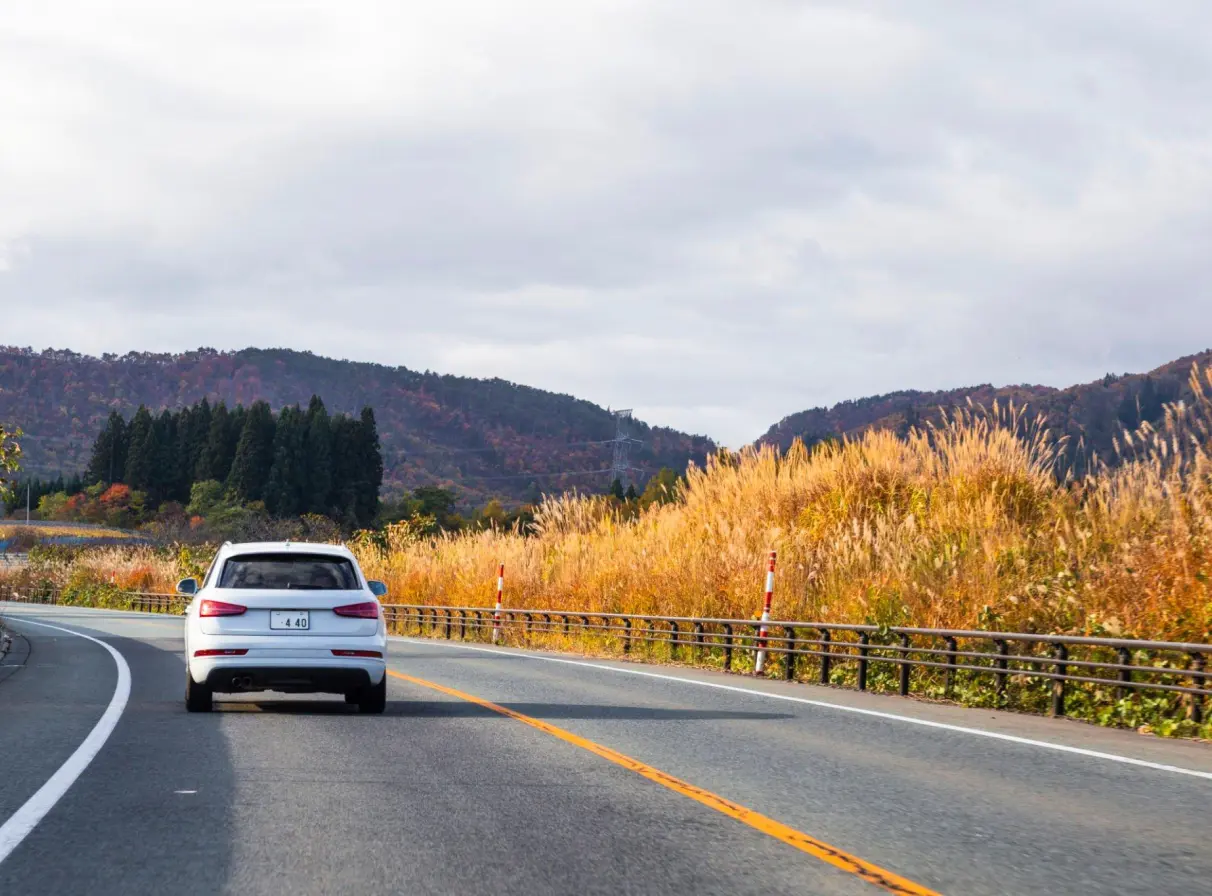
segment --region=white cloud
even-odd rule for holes
[[[1195,0],[1156,7],[1104,0],[1033,0],[1013,5],[869,2],[586,0],[296,3],[46,0],[5,10],[0,34],[0,302],[6,307],[4,341],[93,351],[286,344],[344,357],[511,379],[582,396],[739,445],[796,409],[895,388],[952,386],[978,381],[1073,381],[1161,362],[1206,344],[1212,187],[1212,25]]]

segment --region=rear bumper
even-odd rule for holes
[[[214,692],[275,691],[289,693],[330,693],[341,694],[371,686],[370,676],[366,670],[346,668],[286,667],[243,667],[212,669],[207,677],[206,685]]]
[[[190,663],[190,674],[194,680],[219,693],[232,693],[267,690],[288,693],[328,693],[341,694],[378,684],[385,676],[385,661],[376,659],[333,661],[252,661],[244,657],[194,659]]]

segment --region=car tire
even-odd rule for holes
[[[344,693],[344,700],[346,704],[358,704],[360,701],[360,695],[359,691],[349,691]]]
[[[210,712],[213,708],[213,693],[208,686],[199,684],[194,681],[187,667],[186,677],[185,700],[187,711],[192,712]]]
[[[384,712],[386,705],[386,675],[384,675],[380,682],[376,685],[363,689],[358,697],[358,708],[361,713],[374,714],[380,714]]]

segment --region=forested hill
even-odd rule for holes
[[[854,435],[871,428],[885,428],[902,432],[909,426],[938,418],[940,408],[950,409],[965,406],[969,400],[989,408],[996,399],[1000,405],[1012,401],[1018,406],[1026,406],[1032,416],[1043,414],[1053,435],[1069,437],[1068,464],[1073,468],[1084,468],[1092,452],[1107,461],[1114,461],[1113,437],[1146,421],[1155,425],[1162,421],[1164,404],[1190,396],[1189,378],[1194,364],[1204,368],[1212,363],[1212,350],[1172,361],[1148,373],[1116,375],[1110,374],[1095,382],[1062,389],[1029,385],[999,387],[984,385],[937,392],[903,391],[836,404],[831,408],[816,408],[788,416],[769,430],[759,441],[787,448],[798,437],[810,444],[832,437]]]
[[[329,359],[304,352],[278,349],[226,352],[204,349],[175,355],[140,353],[96,358],[65,351],[0,347],[0,422],[18,425],[25,431],[23,469],[29,475],[71,474],[85,469],[92,445],[112,409],[129,418],[141,403],[154,412],[190,405],[203,399],[247,406],[260,398],[276,409],[297,403],[306,406],[312,395],[322,395],[330,412],[356,415],[364,405],[374,408],[383,452],[385,494],[428,485],[453,487],[463,501],[476,504],[493,495],[520,501],[574,487],[603,492],[610,483],[609,474],[576,475],[611,467],[611,444],[599,444],[615,437],[615,419],[609,411],[584,400],[506,382],[421,373],[404,368]],[[631,464],[651,474],[665,465],[682,471],[690,459],[701,463],[714,446],[708,439],[632,421],[628,435],[642,443],[630,447]]]

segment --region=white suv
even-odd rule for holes
[[[195,579],[185,579],[176,586],[179,593],[192,596],[185,619],[186,707],[191,712],[210,711],[215,692],[337,693],[366,713],[382,713],[386,702],[386,627],[378,598],[386,593],[385,585],[365,579],[353,554],[344,546],[280,543],[225,544],[218,552],[200,587]]]

